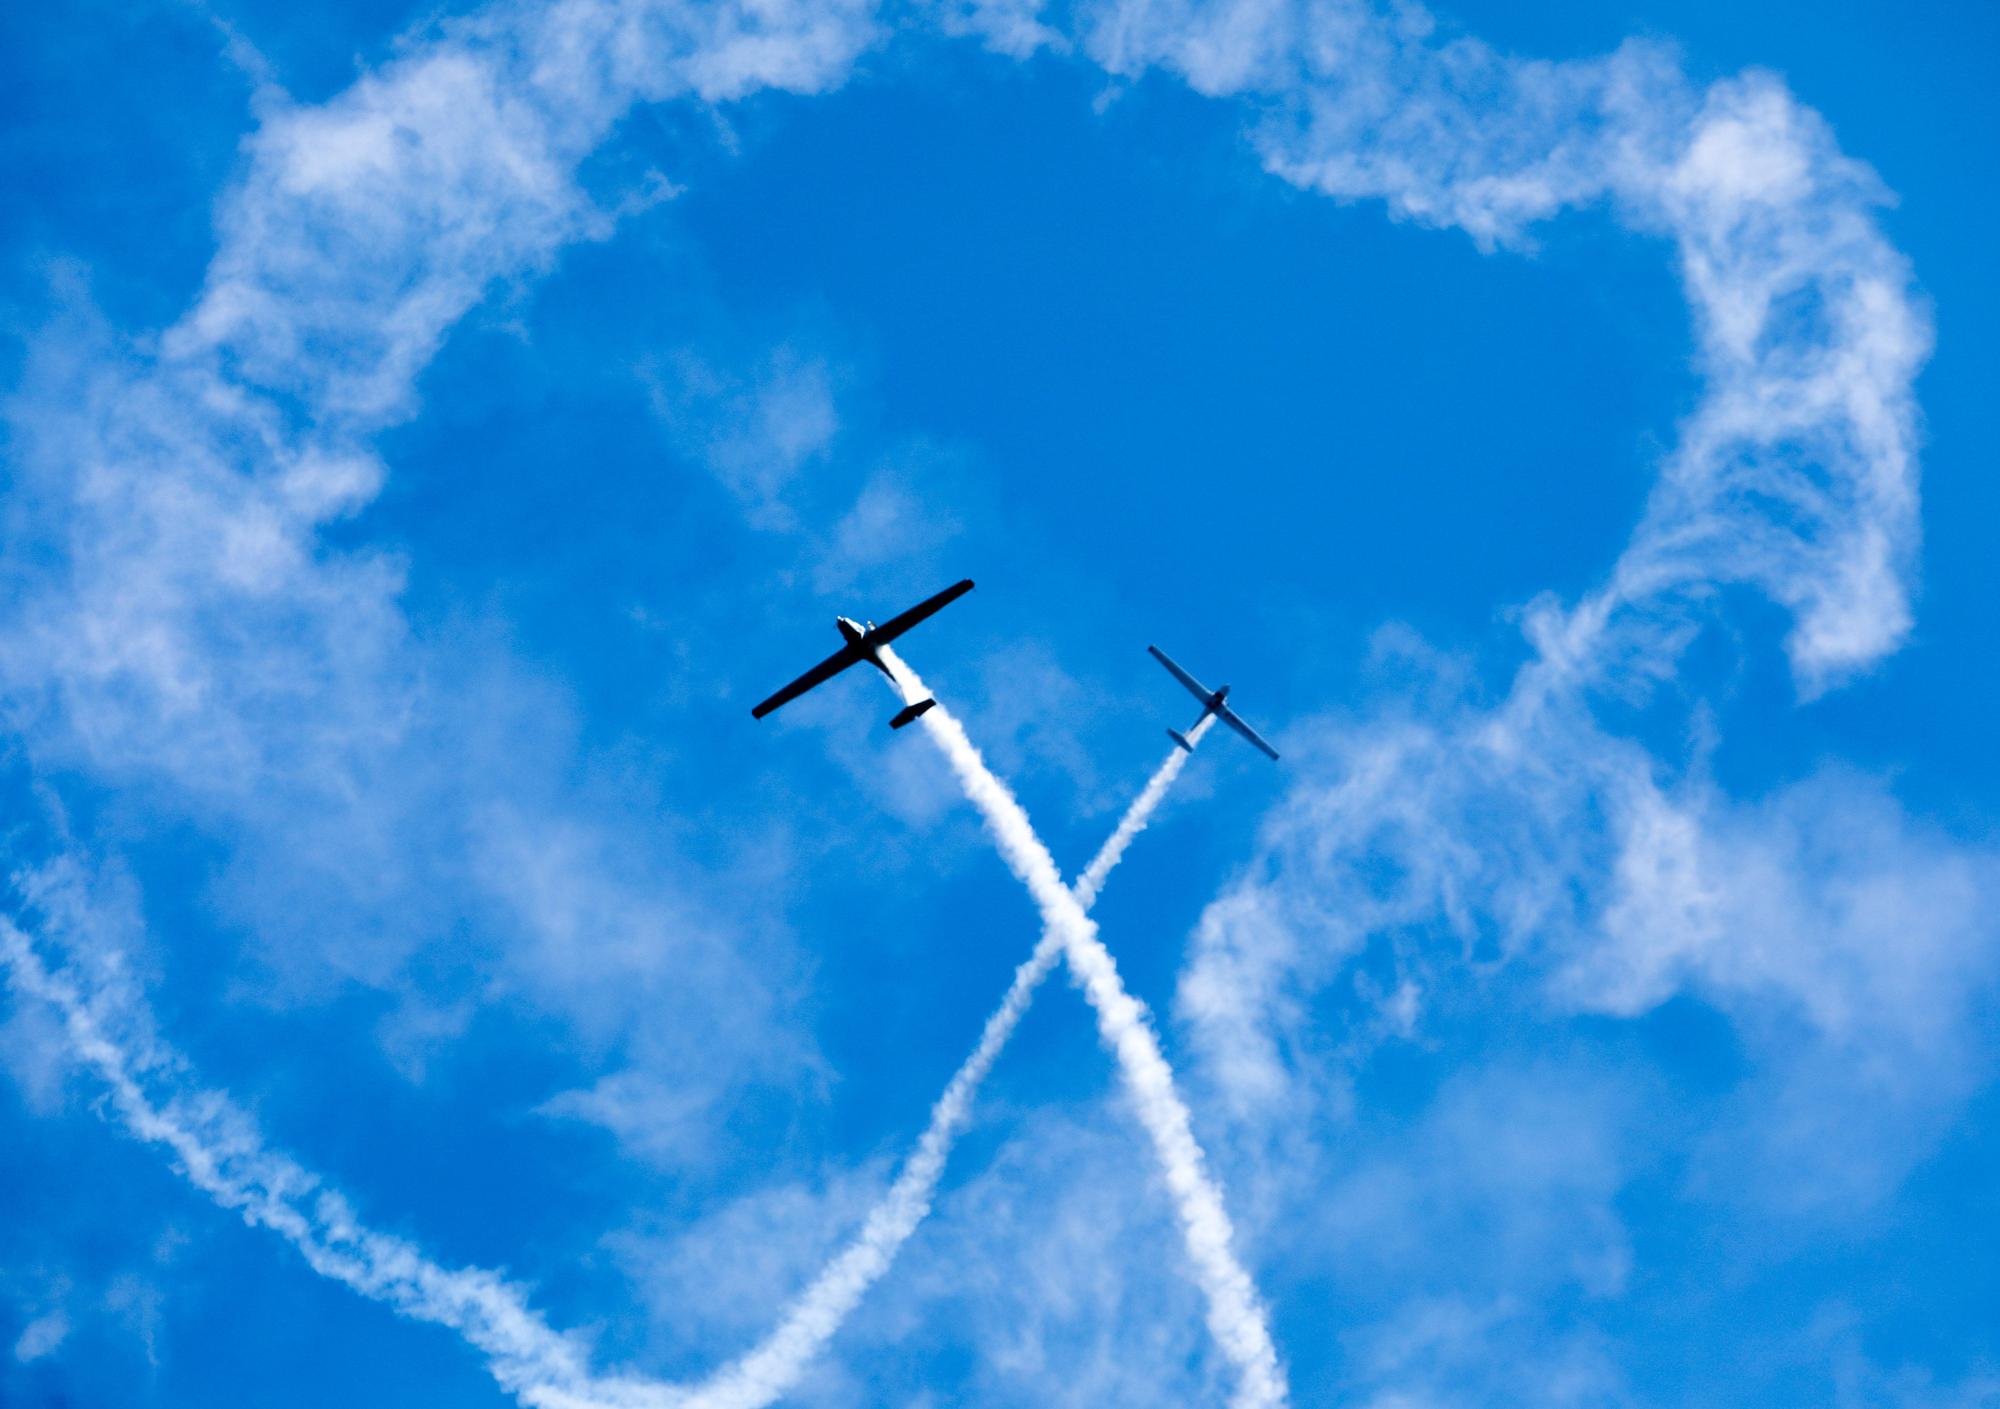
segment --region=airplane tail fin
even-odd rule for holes
[[[935,706],[936,702],[934,697],[912,703],[897,713],[891,720],[891,729],[900,729],[919,717]]]
[[[1189,753],[1193,752],[1192,745],[1181,732],[1169,728],[1165,730],[1178,746]]]

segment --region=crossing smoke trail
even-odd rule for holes
[[[119,1118],[137,1137],[169,1148],[181,1173],[217,1203],[284,1237],[315,1271],[412,1317],[446,1326],[487,1357],[489,1372],[500,1386],[537,1409],[763,1409],[791,1389],[928,1213],[948,1156],[968,1119],[973,1099],[1065,945],[1061,927],[1050,923],[983,1029],[978,1043],[932,1108],[930,1123],[895,1182],[852,1242],[798,1299],[779,1327],[756,1348],[699,1385],[681,1387],[633,1379],[597,1379],[587,1372],[582,1348],[541,1321],[514,1287],[490,1271],[439,1267],[406,1242],[368,1230],[310,1171],[265,1148],[251,1121],[221,1092],[189,1090],[183,1061],[155,1038],[143,1004],[120,977],[116,953],[88,955],[64,974],[49,968],[21,928],[0,918],[0,954],[16,990],[55,1009],[74,1054],[104,1080]],[[1176,747],[1154,773],[1074,885],[1078,912],[1088,911],[1133,839],[1142,832],[1191,755]],[[59,911],[66,887],[57,875],[25,882],[31,898]],[[1187,736],[1197,744],[1213,720],[1204,718]],[[75,971],[107,970],[82,983]]]
[[[1239,1373],[1235,1409],[1283,1405],[1287,1387],[1255,1288],[1231,1247],[1231,1225],[1167,1063],[1142,1005],[1125,991],[1113,960],[1076,897],[1062,883],[1054,862],[1018,801],[986,765],[957,720],[940,704],[921,716],[921,723],[948,759],[970,801],[978,808],[1007,863],[1031,894],[1097,1016],[1101,1039],[1115,1056],[1136,1111],[1153,1144],[1177,1212],[1196,1279],[1208,1302],[1208,1327]],[[907,703],[927,698],[929,691],[902,660],[886,646],[879,652]]]
[[[1015,1030],[1039,986],[1065,948],[1062,927],[1049,922],[1030,957],[1018,967],[1003,1000],[987,1020],[977,1044],[933,1106],[928,1127],[888,1193],[871,1212],[858,1235],[797,1300],[781,1325],[765,1342],[706,1383],[691,1402],[705,1409],[763,1409],[792,1387],[927,1214],[947,1160],[969,1117],[972,1100]],[[1087,912],[1133,839],[1142,831],[1191,755],[1177,746],[1157,769],[1071,891],[1079,912]],[[1195,745],[1214,721],[1206,716],[1187,736]]]

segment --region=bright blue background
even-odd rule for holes
[[[834,612],[881,617],[961,574],[981,587],[908,650],[992,752],[1067,867],[1081,865],[1191,707],[1142,652],[1161,643],[1281,740],[1290,721],[1359,707],[1371,634],[1391,619],[1477,661],[1478,688],[1497,693],[1523,654],[1508,611],[1544,588],[1572,598],[1600,577],[1637,516],[1655,459],[1695,397],[1686,313],[1664,251],[1589,215],[1550,227],[1527,259],[1298,193],[1259,173],[1232,111],[1151,80],[1093,111],[1106,80],[1083,65],[911,41],[889,48],[831,98],[762,98],[730,111],[732,151],[705,118],[669,110],[635,116],[592,179],[658,166],[687,189],[462,323],[421,382],[422,414],[382,438],[390,485],[335,541],[395,545],[410,567],[404,604],[419,633],[545,682],[516,703],[571,745],[538,765],[546,788],[687,859],[703,905],[751,933],[818,1076],[749,1084],[701,1158],[634,1159],[601,1130],[533,1115],[543,1100],[616,1067],[616,1053],[501,995],[430,1055],[420,1082],[382,1056],[376,1033],[394,1000],[360,983],[247,1002],[266,969],[208,898],[234,842],[74,780],[72,806],[108,809],[153,927],[176,935],[155,992],[167,1037],[258,1113],[272,1139],[446,1261],[508,1266],[558,1325],[596,1324],[609,1351],[666,1373],[699,1373],[742,1345],[735,1332],[706,1340],[632,1294],[609,1234],[694,1223],[756,1188],[894,1157],[1032,939],[1033,913],[908,737],[890,737],[880,685],[851,679],[759,727],[746,705],[832,645]],[[1502,46],[1557,58],[1600,52],[1635,31],[1675,37],[1698,78],[1772,66],[1900,198],[1881,220],[1935,307],[1939,347],[1918,386],[1928,429],[1919,625],[1908,649],[1853,686],[1797,709],[1770,609],[1746,608],[1749,650],[1689,666],[1719,711],[1721,782],[1756,795],[1833,759],[1892,774],[1899,797],[1961,838],[1986,836],[2000,791],[1990,740],[1993,606],[1994,169],[2000,20],[1990,6],[1468,6],[1452,16]],[[89,1405],[293,1404],[489,1404],[500,1397],[459,1344],[316,1279],[281,1245],[214,1210],[79,1100],[52,1116],[0,1087],[0,1345],[49,1304],[69,1306],[70,1339],[30,1365],[0,1355],[0,1403]],[[1642,1403],[1836,1403],[1843,1370],[1814,1330],[1851,1315],[1862,1354],[1906,1372],[1912,1404],[1995,1370],[1997,1105],[1982,1092],[1889,1203],[1837,1235],[1686,1204],[1664,1159],[1617,1192],[1638,1270],[1623,1297],[1546,1310],[1596,1327]],[[240,169],[249,87],[192,8],[86,3],[0,11],[0,364],[11,382],[80,279],[112,327],[158,329],[191,302],[212,249],[211,202]],[[682,350],[728,367],[781,343],[832,370],[841,430],[788,493],[807,525],[833,522],[883,465],[952,536],[816,589],[808,540],[757,527],[658,422],[645,369]],[[1101,916],[1133,990],[1166,1012],[1188,927],[1243,857],[1284,776],[1222,739],[1108,892]],[[1566,1054],[1690,1104],[1736,1070],[1728,1026],[1688,999],[1643,1019],[1527,1036],[1509,1011],[1382,1056],[1360,1076],[1354,1141],[1394,1141],[1472,1053]],[[1079,1002],[1052,987],[1002,1066],[959,1171],[979,1171],[1041,1109],[1104,1124],[1142,1166]],[[417,12],[384,6],[218,6],[303,101],[333,94]],[[1266,1279],[1301,1404],[1342,1397],[1345,1335],[1404,1292],[1343,1279],[1339,1261]],[[915,1317],[856,1350],[850,1374],[953,1387],[976,1355],[959,1325]],[[1165,1221],[1126,1277],[1171,1282],[1180,1264]],[[425,937],[435,986],[452,987],[452,922]],[[750,888],[742,860],[780,838],[783,874]]]

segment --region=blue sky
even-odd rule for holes
[[[851,4],[103,5],[0,14],[0,267],[8,898],[0,933],[0,1404],[1247,1404],[1971,1406],[2000,1400],[1993,817],[1990,488],[1996,22],[1986,8],[1519,6]],[[1081,934],[1017,879],[1025,853],[875,681],[849,677],[759,724],[747,706],[835,644],[834,614],[881,617],[967,574],[980,589],[904,644],[1069,874],[1096,852],[1194,710],[1142,649],[1156,641],[1234,699],[1286,754],[1276,769],[1226,735],[1201,744],[1092,912],[1173,1073],[1169,1108],[1099,1039],[1105,992],[1051,979],[977,1091],[935,1192],[889,1246],[869,1222],[1038,933]],[[1195,1254],[1158,1130],[1185,1109],[1247,1296]],[[768,1339],[856,1237],[887,1252],[800,1352]]]

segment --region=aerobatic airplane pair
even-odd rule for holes
[[[968,592],[975,584],[966,578],[878,626],[871,621],[858,623],[842,615],[835,623],[845,643],[842,648],[752,708],[753,717],[759,719],[857,663],[867,661],[888,676],[890,672],[882,660],[879,649]],[[1147,646],[1150,653],[1204,705],[1203,719],[1213,714],[1274,761],[1280,755],[1225,703],[1232,687],[1225,685],[1211,692],[1157,647]],[[910,703],[890,720],[892,729],[900,729],[936,705],[934,697]],[[1187,736],[1169,728],[1167,732],[1181,748],[1193,751]]]

